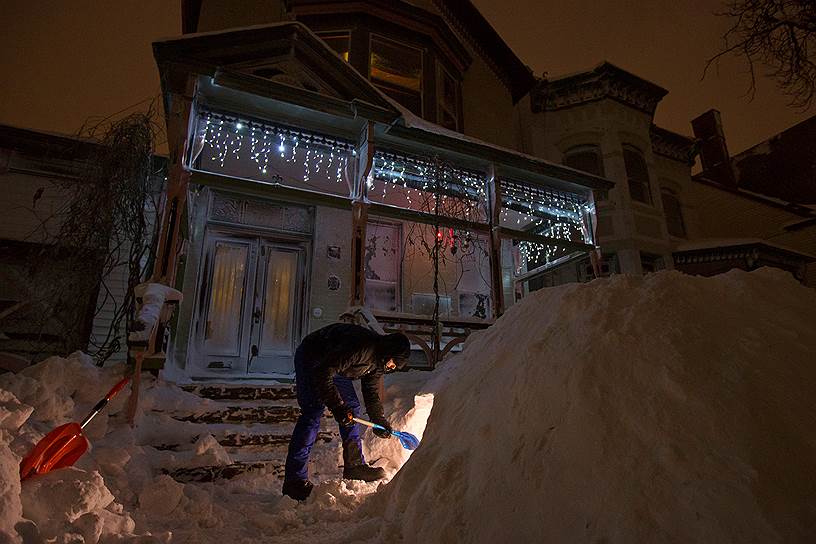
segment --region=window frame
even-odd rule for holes
[[[420,63],[420,82],[418,93],[420,105],[420,112],[411,112],[425,120],[426,110],[425,98],[426,86],[426,68],[425,49],[405,42],[400,40],[387,37],[377,33],[369,31],[368,38],[367,78],[371,84],[375,86],[382,92],[394,100],[396,100],[383,90],[380,86],[372,77],[372,58],[374,54],[373,47],[375,40],[389,42],[399,47],[415,50],[419,53]],[[413,90],[402,88],[409,92],[415,92]],[[399,104],[410,110],[408,107],[401,103]]]
[[[571,168],[602,177],[605,177],[605,167],[603,155],[600,144],[592,143],[574,145],[568,148],[562,155],[562,164]],[[599,167],[599,172],[592,172],[567,164],[568,157],[588,152],[592,152],[596,156]],[[608,190],[594,192],[595,199],[598,201],[604,201],[608,200]]]
[[[661,187],[660,192],[664,215],[668,234],[673,237],[678,238],[687,238],[688,234],[683,213],[682,204],[677,191],[667,187]],[[676,219],[679,224],[681,234],[672,233],[670,215],[668,212],[669,207],[666,204],[666,199],[667,195],[669,199],[673,199],[676,204],[677,217]]]
[[[443,127],[442,121],[444,112],[451,114],[455,121],[455,128],[445,127],[459,132],[463,131],[462,114],[462,81],[458,78],[437,58],[436,63],[436,123]],[[444,104],[444,78],[447,77],[453,82],[455,90],[455,95],[452,113]]]
[[[343,56],[325,40],[327,39],[337,39],[343,37],[345,37],[347,41],[346,55],[345,62],[350,63],[351,55],[352,29],[339,29],[337,30],[333,30],[319,31],[315,32],[318,37],[330,48],[343,58]]]
[[[639,258],[641,267],[641,271],[643,275],[657,272],[668,269],[665,257],[663,255],[639,251]]]
[[[368,237],[373,231],[379,227],[387,229],[393,229],[398,237],[396,241],[397,254],[395,254],[396,263],[395,267],[397,278],[394,282],[389,282],[385,280],[374,280],[366,277],[365,283],[366,299],[366,305],[370,303],[368,295],[368,286],[371,281],[379,281],[384,284],[389,283],[393,283],[395,291],[394,309],[393,311],[398,313],[403,311],[403,307],[404,259],[403,252],[404,232],[403,223],[399,221],[393,221],[376,217],[369,217],[366,222],[366,236]],[[374,309],[377,311],[392,311],[390,310]]]
[[[622,149],[624,164],[627,180],[627,187],[629,191],[629,195],[631,200],[647,206],[654,206],[654,197],[651,186],[651,178],[644,153],[636,146],[629,144],[623,144]],[[630,169],[626,159],[628,153],[634,155],[642,164],[645,176],[645,180],[639,181],[633,179],[633,173]],[[635,183],[639,184],[641,189],[646,191],[647,200],[642,200],[633,196],[632,188]]]

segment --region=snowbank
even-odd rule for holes
[[[171,418],[171,412],[199,413],[218,408],[216,404],[163,381],[144,376],[136,428],[126,425],[123,411],[129,392],[126,388],[86,429],[92,447],[74,466],[28,480],[20,487],[19,460],[52,428],[68,421],[81,420],[96,402],[125,372],[124,364],[98,369],[90,358],[78,352],[67,358],[52,357],[17,374],[0,374],[0,543],[81,542],[87,544],[129,542],[256,542],[261,535],[266,541],[309,542],[360,530],[357,508],[383,484],[341,481],[338,465],[339,446],[318,444],[312,463],[313,472],[327,475],[317,479],[313,497],[303,505],[280,495],[281,483],[276,474],[250,474],[234,480],[211,483],[178,483],[162,471],[231,464],[231,456],[203,426]],[[390,413],[407,425],[415,425],[413,395],[428,374],[410,373],[389,378],[387,405]],[[407,456],[394,440],[382,441],[367,433],[366,448],[370,458],[395,473]],[[373,524],[367,532],[377,534]]]
[[[0,542],[38,543],[47,541],[96,543],[121,542],[161,542],[168,539],[148,533],[134,534],[135,523],[121,502],[128,494],[117,497],[108,486],[129,490],[138,478],[151,478],[149,466],[145,465],[138,471],[135,464],[128,465],[132,457],[138,454],[132,431],[120,422],[119,433],[112,433],[107,441],[102,439],[108,432],[109,413],[119,412],[126,401],[126,393],[114,399],[105,413],[101,414],[85,429],[94,444],[89,452],[72,467],[30,479],[20,486],[19,464],[22,457],[49,431],[59,424],[82,419],[90,409],[125,372],[123,364],[107,368],[97,368],[86,354],[76,353],[66,358],[52,357],[17,374],[0,374]],[[120,448],[120,455],[111,455],[116,449],[112,445],[123,440],[132,448]],[[132,474],[124,474],[126,465]],[[107,483],[102,472],[109,478]]]
[[[424,441],[387,487],[373,499],[370,515],[383,517],[379,537],[383,541],[428,542],[735,542],[815,541],[816,525],[816,291],[802,287],[785,272],[767,269],[751,273],[736,271],[709,279],[664,272],[641,278],[619,276],[586,284],[540,290],[512,308],[494,327],[471,337],[462,355],[443,366],[447,378],[435,398]]]

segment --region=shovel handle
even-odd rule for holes
[[[121,391],[130,380],[130,375],[120,381],[109,391],[105,397],[96,404],[88,416],[81,422],[80,427],[82,429],[102,410],[113,397]]]
[[[110,400],[121,391],[130,380],[132,376],[127,376],[115,385],[108,393],[105,398],[105,400]]]
[[[353,420],[354,421],[365,426],[367,426],[373,428],[385,430],[385,428],[380,425],[373,423],[369,421],[354,417]]]

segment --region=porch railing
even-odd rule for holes
[[[485,329],[492,324],[494,320],[482,320],[462,318],[440,318],[437,325],[430,316],[420,316],[408,314],[390,312],[374,311],[374,316],[386,333],[402,332],[409,338],[414,346],[418,346],[425,356],[428,365],[419,365],[408,363],[411,368],[432,369],[449,354],[454,351],[461,350],[461,345],[472,332]]]

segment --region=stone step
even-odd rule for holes
[[[264,446],[287,446],[291,438],[291,434],[255,433],[228,433],[218,439],[219,443],[225,447]],[[331,442],[340,435],[327,431],[320,431],[317,436],[317,440],[327,443]]]
[[[218,442],[223,446],[229,448],[256,447],[283,447],[288,446],[291,436],[290,434],[269,433],[238,433],[228,432],[217,438]],[[335,438],[339,438],[339,434],[335,432],[325,431],[320,431],[316,439],[325,443],[331,443]],[[152,446],[159,450],[172,451],[179,451],[181,444],[160,444]],[[194,436],[190,441],[191,444],[198,440],[199,436]]]
[[[222,409],[194,414],[182,413],[167,413],[173,418],[179,421],[204,424],[233,423],[250,425],[255,424],[294,423],[301,413],[297,406],[227,406]],[[328,412],[323,417],[332,418]]]
[[[197,482],[211,482],[219,480],[229,480],[245,474],[273,474],[282,480],[284,472],[284,466],[281,462],[267,461],[260,461],[256,462],[238,462],[227,465],[217,466],[206,466],[191,468],[181,468],[170,470],[162,470],[162,473],[170,475],[175,480],[182,483]]]
[[[220,384],[189,384],[181,387],[186,391],[211,400],[265,400],[269,401],[296,400],[295,390],[293,385],[286,384],[263,386],[230,385]]]

